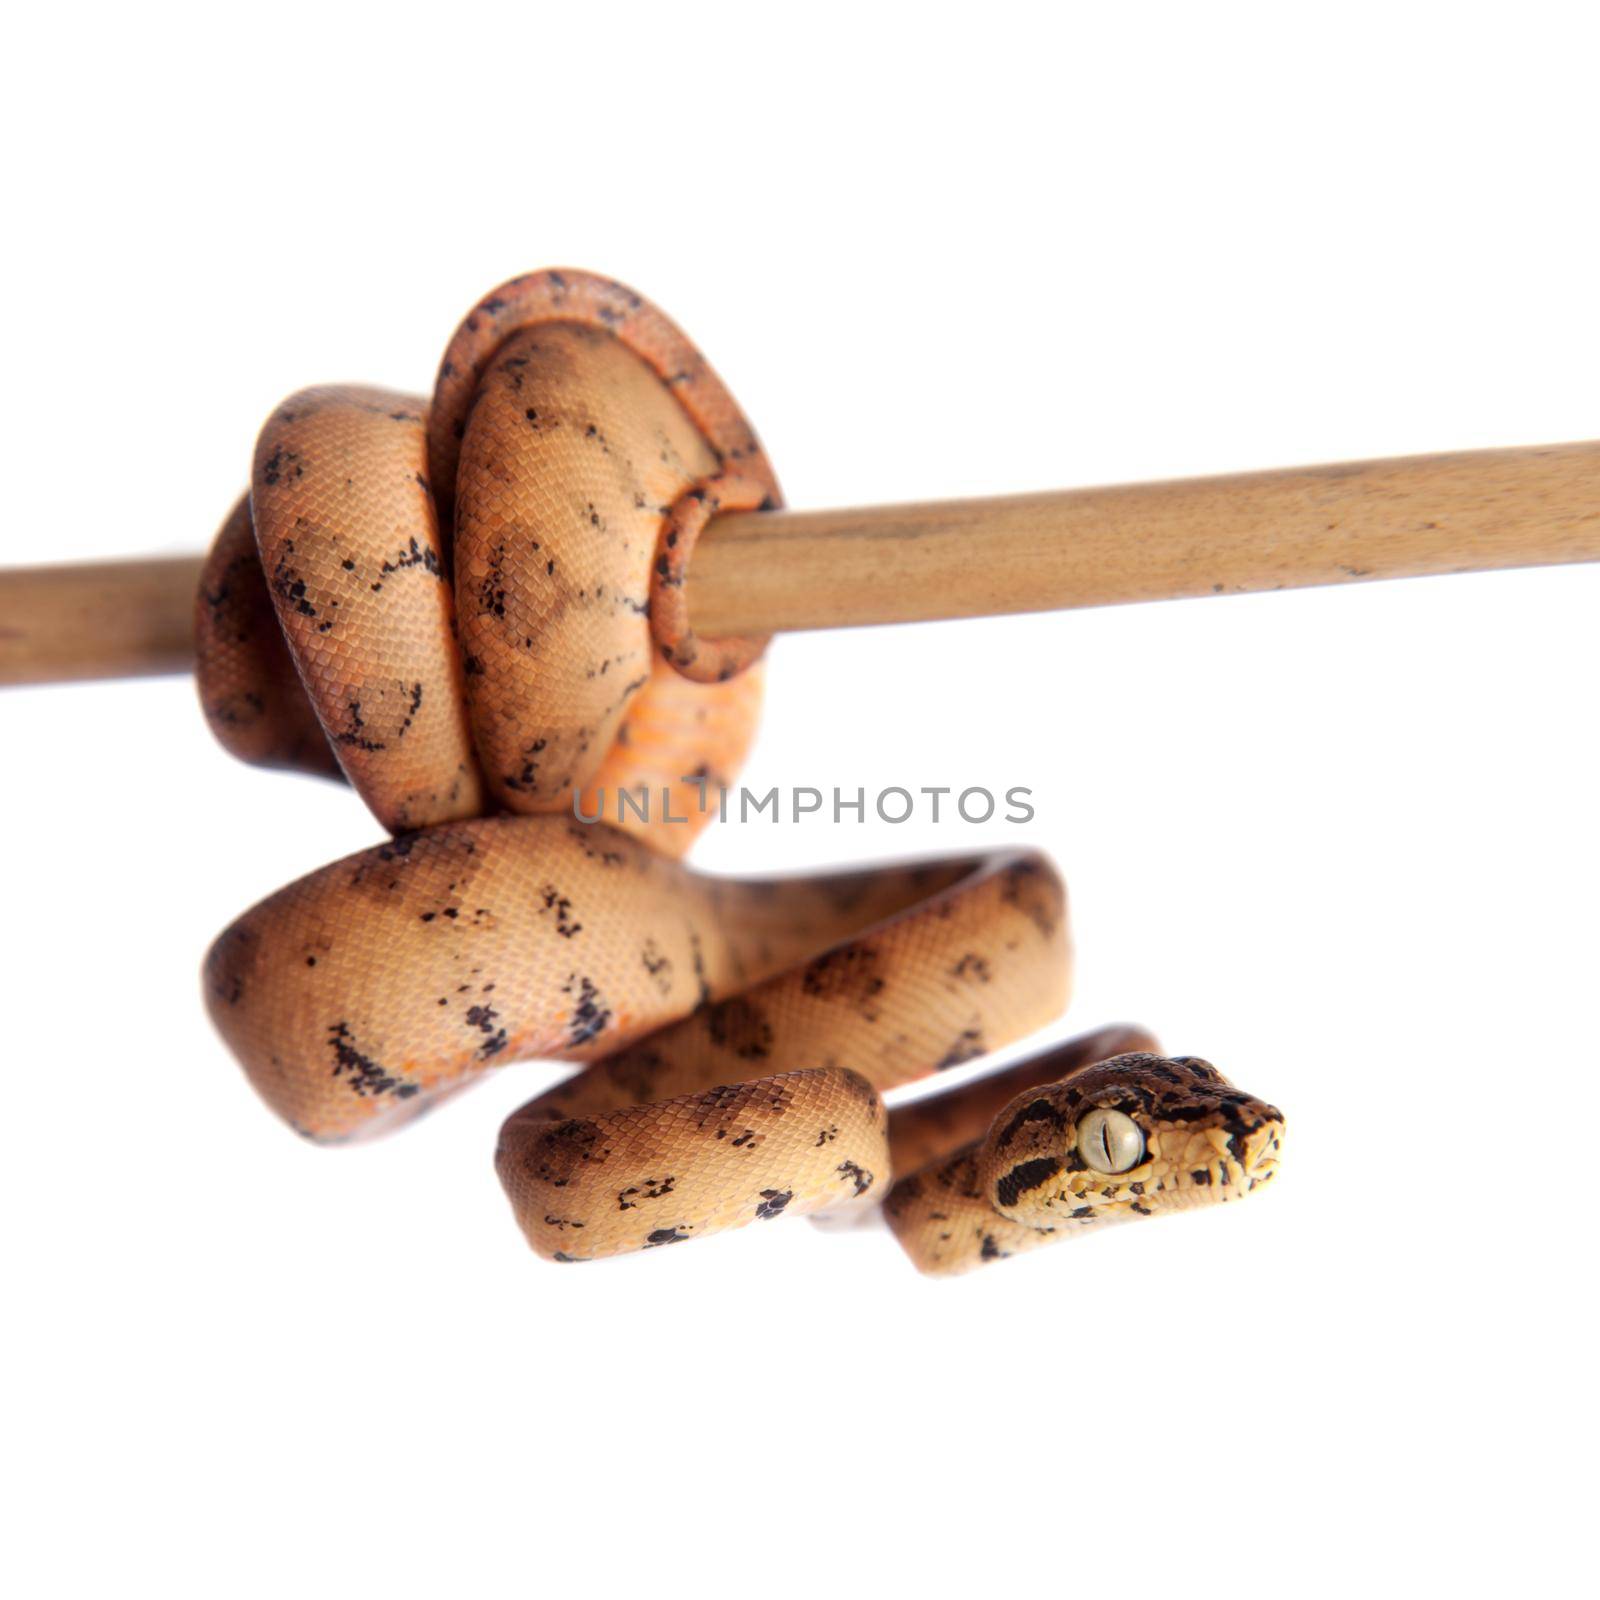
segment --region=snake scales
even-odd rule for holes
[[[623,286],[574,271],[513,279],[474,308],[447,349],[431,401],[357,386],[309,389],[283,402],[260,433],[249,492],[224,523],[203,573],[196,614],[200,699],[217,738],[243,759],[347,778],[392,838],[286,886],[225,930],[206,959],[206,997],[217,1026],[266,1102],[305,1137],[335,1143],[394,1127],[489,1070],[524,1057],[570,1060],[582,1069],[508,1118],[496,1164],[523,1233],[542,1256],[575,1261],[678,1242],[758,1220],[880,1201],[897,1238],[924,1270],[950,1273],[1103,1223],[1242,1196],[1275,1173],[1282,1117],[1194,1058],[1163,1059],[1139,1029],[1110,1029],[889,1113],[882,1092],[981,1056],[1052,1021],[1067,1001],[1070,958],[1063,884],[1046,858],[1023,852],[764,881],[709,878],[679,861],[710,814],[693,801],[736,773],[756,729],[764,640],[696,638],[683,605],[682,580],[697,534],[718,510],[776,506],[779,487],[753,431],[704,359],[660,312]],[[611,823],[588,823],[610,793],[664,791],[677,823],[624,808]]]

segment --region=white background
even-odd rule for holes
[[[1291,1133],[1281,1182],[1247,1205],[1119,1231],[942,1284],[918,1279],[883,1232],[830,1236],[797,1222],[569,1274],[525,1251],[489,1164],[498,1121],[551,1074],[518,1066],[390,1143],[339,1153],[302,1147],[259,1107],[202,1016],[196,967],[211,936],[257,896],[376,835],[348,792],[234,765],[209,743],[185,679],[0,695],[0,1059],[4,1065],[5,1513],[0,1576],[11,1594],[319,1594],[1121,1593],[1575,1589],[1587,1571],[1594,1463],[1592,1142],[1596,1125],[1595,570],[1559,569],[781,641],[752,785],[1031,784],[1040,810],[1031,829],[729,826],[703,842],[702,865],[741,871],[1030,839],[1055,853],[1073,886],[1081,979],[1066,1029],[1136,1018],[1285,1108]],[[200,548],[241,486],[258,422],[292,388],[350,378],[421,389],[469,303],[514,271],[567,263],[619,275],[661,303],[707,351],[759,424],[796,506],[999,492],[1597,435],[1596,33],[1585,7],[1321,6],[833,7],[37,9],[7,45],[3,563]]]

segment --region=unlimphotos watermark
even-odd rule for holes
[[[586,797],[575,790],[572,814],[585,824],[632,819],[644,823],[682,824],[714,812],[718,820],[759,821],[799,823],[813,817],[862,823],[872,820],[893,825],[921,817],[934,823],[952,819],[979,826],[995,820],[1021,825],[1033,820],[1032,789],[1013,785],[999,798],[987,787],[919,786],[915,789],[894,785],[869,793],[864,787],[851,791],[835,787],[829,792],[808,785],[784,789],[774,786],[761,795],[744,786],[713,785],[706,776],[686,776],[681,782],[696,793],[683,814],[676,813],[672,788],[596,789]]]

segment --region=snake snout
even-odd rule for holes
[[[1246,1193],[1272,1180],[1276,1176],[1282,1149],[1285,1126],[1283,1115],[1277,1108],[1262,1102],[1251,1100],[1240,1118],[1242,1125],[1229,1133],[1230,1154],[1239,1171],[1236,1194]]]

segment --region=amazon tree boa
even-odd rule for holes
[[[776,879],[711,878],[679,861],[710,814],[693,800],[736,774],[756,729],[764,639],[698,639],[682,600],[694,539],[717,510],[776,506],[779,488],[754,433],[705,360],[658,310],[619,284],[568,270],[513,279],[474,308],[445,352],[432,400],[359,387],[309,389],[283,402],[261,430],[249,493],[225,521],[202,575],[196,617],[201,703],[217,737],[243,759],[347,778],[392,837],[269,896],[220,936],[206,961],[206,995],[218,1027],[267,1103],[308,1139],[337,1143],[394,1127],[491,1069],[528,1057],[576,1062],[582,1069],[514,1114],[502,1129],[496,1165],[524,1235],[541,1255],[571,1262],[679,1242],[755,1221],[881,1201],[895,1236],[925,1271],[953,1272],[1103,1223],[1242,1196],[1276,1171],[1282,1117],[1194,1058],[1163,1059],[1139,1029],[1111,1029],[887,1112],[883,1093],[981,1056],[1052,1022],[1068,999],[1070,955],[1063,884],[1046,858],[1024,852]],[[676,801],[677,824],[624,810],[614,825],[589,823],[605,794],[644,789]]]

